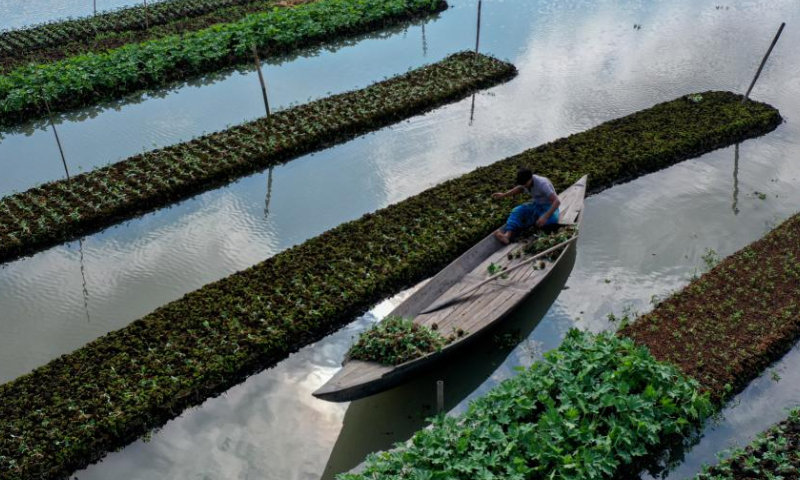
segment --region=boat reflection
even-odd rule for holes
[[[528,337],[548,311],[564,286],[575,263],[575,248],[570,248],[550,277],[503,322],[470,347],[455,353],[412,381],[376,395],[351,402],[345,414],[341,431],[322,475],[322,480],[333,479],[339,473],[349,471],[361,463],[369,453],[387,449],[396,443],[405,441],[429,423],[427,419],[436,414],[436,381],[444,380],[444,411],[450,411],[477,389],[503,364],[514,349]]]

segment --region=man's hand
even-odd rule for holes
[[[543,217],[539,217],[536,221],[535,223],[537,227],[541,228],[544,227],[547,221],[548,220]]]
[[[505,197],[505,194],[501,192],[496,192],[492,194],[492,198],[495,199],[501,199]]]

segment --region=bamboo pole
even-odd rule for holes
[[[97,12],[96,0],[93,0],[93,15],[96,16]]]
[[[475,53],[477,57],[477,55],[479,51],[480,29],[481,25],[481,16],[482,4],[482,0],[479,0],[478,5],[477,21],[476,38]]]
[[[65,170],[67,182],[71,181],[70,180],[70,176],[66,162],[64,153],[56,127],[53,121],[52,114],[47,100],[44,94],[42,96],[44,100],[48,116],[49,122],[55,137],[62,161]]]
[[[760,65],[742,101],[742,105],[747,101],[752,90],[756,82],[759,77],[764,66],[767,60],[779,38],[785,26],[785,22],[782,22],[766,53],[762,60]]]
[[[264,103],[266,111],[267,117],[271,115],[268,99],[265,81],[262,73],[260,61],[255,44],[253,44],[252,47],[256,69],[260,83]]]
[[[438,380],[436,384],[437,390],[437,414],[441,414],[444,409],[444,383],[442,380]]]
[[[145,26],[146,30],[149,30],[149,18],[147,0],[144,0],[144,8]]]

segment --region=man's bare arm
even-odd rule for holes
[[[492,194],[492,199],[499,199],[504,198],[508,196],[519,194],[524,192],[524,188],[521,186],[516,186],[510,190],[506,192],[497,192]]]

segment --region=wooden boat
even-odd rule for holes
[[[510,269],[526,260],[525,255],[515,259],[513,253],[523,247],[518,243],[502,244],[490,234],[442,270],[392,311],[390,315],[412,318],[414,322],[429,327],[433,326],[445,336],[460,330],[463,334],[440,350],[398,365],[388,365],[358,360],[346,360],[342,369],[312,395],[318,398],[338,402],[355,400],[389,389],[410,379],[415,373],[468,344],[505,317],[546,279],[561,260],[569,248],[575,248],[574,242],[561,249],[557,257],[552,261],[545,258],[536,262],[540,268],[522,267],[487,283],[487,268],[492,264]],[[585,176],[559,195],[561,201],[559,225],[581,225],[587,177]]]

